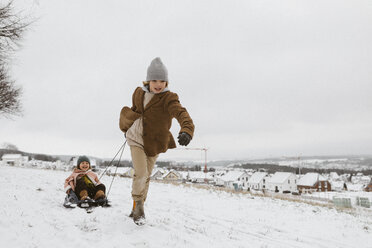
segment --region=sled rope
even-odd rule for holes
[[[120,152],[122,149],[123,151],[127,142],[126,140],[124,143],[120,148],[114,157],[109,164],[110,165],[107,165],[105,169],[102,173],[99,178],[100,181],[101,179],[105,173],[106,173],[107,169],[111,167],[113,162],[117,156]]]
[[[116,176],[116,174],[118,167],[119,167],[123,152],[124,152],[125,146],[127,141],[126,140],[122,147],[117,154],[120,152],[121,149],[121,153],[118,161],[116,167],[115,172],[110,184],[109,188],[107,192],[106,197],[108,200],[108,196],[110,192],[111,188],[111,187]]]

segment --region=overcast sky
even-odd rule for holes
[[[12,76],[23,89],[23,116],[9,119],[0,116],[0,143],[11,142],[24,151],[52,154],[83,154],[111,158],[125,140],[118,126],[119,113],[123,106],[130,105],[133,91],[146,77],[147,67],[154,57],[160,56],[169,71],[170,90],[176,92],[194,120],[195,135],[189,147],[209,147],[208,160],[235,159],[278,156],[372,154],[372,1],[349,0],[283,0],[257,1],[243,0],[133,1],[17,0],[17,7],[37,19],[25,36],[20,50],[15,54],[12,66]],[[200,151],[173,150],[161,155],[159,159],[174,159],[181,158],[199,160],[203,158]],[[171,130],[176,139],[179,129],[178,122],[174,121]],[[130,159],[129,152],[125,151],[124,158]]]

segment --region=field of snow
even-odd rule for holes
[[[372,247],[372,213],[367,210],[355,210],[352,214],[321,207],[262,197],[252,197],[246,194],[236,194],[153,182],[150,186],[149,198],[145,205],[147,225],[137,227],[128,216],[132,203],[130,196],[131,180],[126,178],[116,178],[109,197],[112,202],[112,208],[98,208],[89,215],[82,209],[65,209],[62,205],[64,198],[63,181],[69,174],[68,172],[0,166],[0,197],[1,201],[0,212],[0,234],[2,247],[64,247],[88,247],[212,247],[312,247],[336,247],[353,248]],[[106,176],[102,181],[108,186],[112,178]]]

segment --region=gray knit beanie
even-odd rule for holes
[[[147,70],[147,76],[146,81],[157,80],[159,80],[168,82],[168,73],[167,69],[159,57],[155,57],[157,58],[153,59],[150,65]]]
[[[90,165],[90,161],[88,157],[86,156],[80,156],[77,161],[77,168],[80,169],[80,163],[84,162],[88,162]]]

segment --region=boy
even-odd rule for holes
[[[133,206],[131,216],[136,224],[143,225],[145,221],[144,206],[144,202],[147,196],[151,173],[159,153],[163,153],[176,146],[173,136],[169,131],[172,123],[172,119],[176,118],[181,127],[178,137],[178,141],[180,145],[187,146],[193,137],[194,129],[194,124],[186,109],[180,104],[178,95],[168,90],[168,72],[160,58],[155,58],[151,63],[147,71],[147,77],[143,87],[137,87],[132,97],[132,107],[123,107],[121,111],[119,124],[120,128],[125,134],[128,143],[130,147],[134,171],[132,186],[132,190]]]

